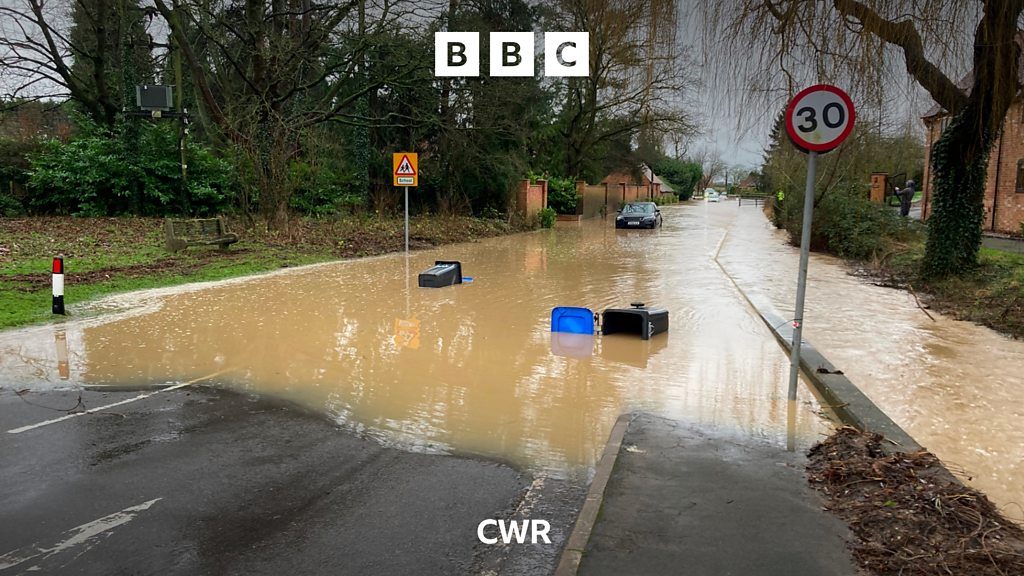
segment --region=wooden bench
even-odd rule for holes
[[[226,231],[226,227],[222,218],[193,219],[169,219],[165,219],[166,249],[172,252],[177,252],[189,246],[204,245],[218,245],[220,249],[227,250],[229,246],[239,240],[238,235]]]

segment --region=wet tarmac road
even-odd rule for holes
[[[469,458],[420,454],[382,447],[378,442],[343,433],[325,418],[295,406],[204,385],[172,390],[94,414],[11,434],[0,445],[0,574],[332,574],[535,574],[549,571],[575,516],[584,487],[523,474],[503,464]],[[486,546],[476,540],[477,524],[487,518],[522,518],[526,513],[550,521],[552,543]],[[78,392],[16,395],[5,389],[0,392],[0,425],[9,430],[56,415],[38,405],[73,406]],[[84,404],[90,408],[135,397],[131,394],[85,393]]]

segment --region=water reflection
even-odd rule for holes
[[[666,208],[664,229],[651,231],[619,231],[602,221],[423,252],[319,266],[164,296],[157,310],[80,327],[80,357],[71,382],[84,385],[149,386],[195,378],[232,367],[220,382],[237,389],[280,396],[324,412],[342,424],[404,447],[491,455],[559,475],[593,466],[619,413],[639,408],[692,422],[727,426],[780,443],[786,442],[786,357],[710,258],[728,222],[709,221],[703,206]],[[672,330],[646,341],[628,334],[594,338],[588,343],[554,340],[549,329],[551,309],[557,306],[585,306],[595,310],[627,307],[633,300],[669,310]],[[437,289],[410,287],[409,278],[437,260],[458,260],[475,282]],[[796,438],[806,446],[828,429],[808,391],[801,389],[801,406],[794,423]]]

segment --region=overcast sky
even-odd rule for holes
[[[679,11],[680,40],[699,73],[701,87],[692,96],[702,133],[690,146],[690,150],[715,147],[729,166],[758,167],[777,113],[784,107],[789,97],[781,86],[782,72],[778,72],[779,86],[763,86],[764,92],[773,95],[759,104],[741,103],[742,95],[749,92],[749,81],[721,70],[723,60],[748,58],[745,48],[750,45],[755,52],[760,46],[735,42],[710,48],[715,53],[705,54],[708,38],[721,39],[725,33],[705,23],[704,11],[726,4],[731,0],[677,0]],[[868,106],[852,94],[858,113],[857,125],[867,121],[883,123],[889,131],[902,131],[908,128],[923,137],[923,127],[920,116],[933,105],[933,99],[908,76],[900,53],[891,48],[886,54],[892,67],[886,77],[883,93],[884,101]],[[796,90],[818,82],[814,77],[808,77]],[[959,78],[959,72],[943,67],[946,72]],[[759,82],[771,82],[760,77]],[[798,67],[793,74],[801,74]],[[838,83],[839,88],[850,90]]]

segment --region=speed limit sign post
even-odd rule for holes
[[[802,338],[803,315],[814,199],[814,184],[816,177],[816,161],[818,154],[829,152],[840,145],[850,134],[854,126],[855,110],[852,100],[845,92],[833,86],[820,84],[802,90],[788,104],[785,116],[786,132],[795,146],[808,154],[808,168],[805,193],[801,241],[800,263],[794,319],[788,399],[793,407],[796,398]]]

